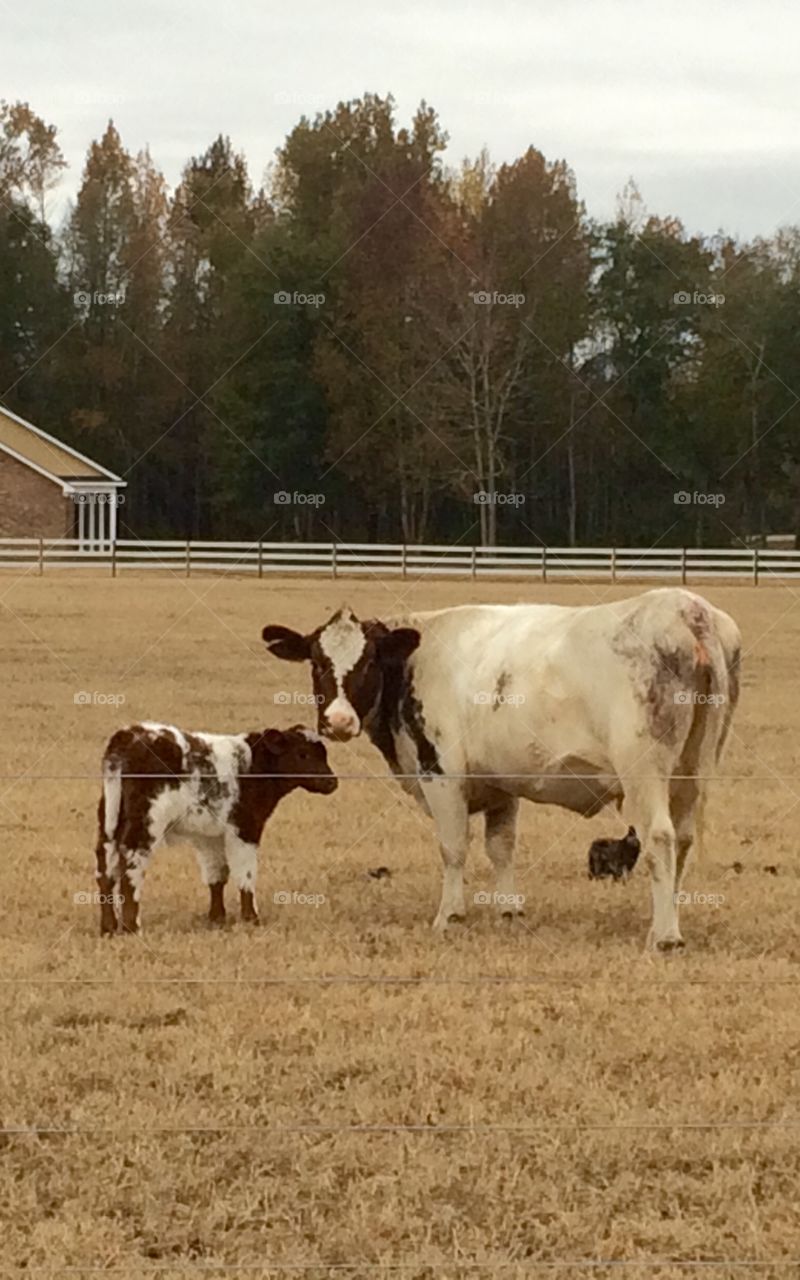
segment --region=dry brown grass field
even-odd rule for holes
[[[433,828],[384,772],[383,760],[365,741],[328,748],[343,781],[333,798],[292,794],[266,829],[260,867],[261,927],[206,928],[206,896],[190,849],[161,850],[144,886],[142,937],[101,940],[92,893],[98,761],[106,738],[119,723],[146,717],[219,732],[314,721],[313,708],[273,698],[310,692],[308,672],[268,658],[259,637],[267,620],[312,628],[345,599],[363,616],[465,601],[529,599],[573,603],[633,594],[643,587],[447,582],[252,580],[137,575],[113,580],[75,574],[37,578],[0,574],[0,830],[2,834],[0,1136],[0,1275],[111,1275],[121,1277],[409,1277],[427,1280],[524,1275],[662,1277],[796,1274],[800,1175],[798,1081],[800,725],[800,588],[709,586],[703,594],[735,615],[745,635],[744,688],[733,739],[710,799],[706,860],[690,870],[686,889],[721,899],[683,908],[684,955],[656,958],[644,952],[650,888],[640,867],[626,886],[588,881],[585,855],[591,839],[623,830],[614,809],[589,821],[555,810],[525,805],[518,868],[527,917],[505,927],[489,908],[471,905],[467,922],[443,942],[430,932],[441,880]],[[468,900],[492,883],[476,834],[468,868]],[[124,697],[124,705],[74,702],[80,692]]]

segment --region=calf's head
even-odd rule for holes
[[[248,740],[251,748],[253,772],[285,779],[287,790],[297,786],[312,792],[329,794],[337,790],[338,780],[329,765],[325,746],[313,731],[300,724],[287,730],[267,729],[261,733],[249,735]]]
[[[270,652],[276,657],[293,662],[310,662],[318,710],[319,733],[345,742],[359,735],[365,719],[377,708],[387,676],[403,664],[419,644],[420,634],[416,629],[403,627],[391,629],[378,620],[361,621],[347,608],[343,608],[308,636],[276,624],[263,627],[262,636]]]

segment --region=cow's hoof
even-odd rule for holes
[[[432,926],[433,930],[441,936],[446,936],[450,925],[464,922],[465,916],[457,912],[453,912],[446,916],[441,913],[437,914]]]
[[[208,917],[208,927],[211,929],[223,929],[226,923],[226,919],[225,915],[220,917]]]
[[[258,915],[254,916],[242,917],[242,923],[251,927],[259,926],[261,922]]]
[[[666,953],[685,950],[685,943],[683,939],[679,938],[668,938],[657,941],[656,948],[659,952]]]
[[[503,911],[501,914],[501,919],[505,921],[511,922],[517,919],[524,918],[525,913],[521,910],[515,911]]]

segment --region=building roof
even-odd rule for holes
[[[0,450],[26,464],[56,482],[68,485],[76,483],[82,486],[93,482],[105,487],[126,485],[125,481],[115,474],[6,408],[0,404]]]

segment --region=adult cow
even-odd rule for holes
[[[436,821],[444,866],[442,898],[433,927],[441,930],[464,915],[463,875],[470,813],[484,812],[487,853],[496,870],[496,901],[506,915],[519,910],[512,871],[519,797],[554,804],[590,817],[612,801],[624,802],[628,821],[636,827],[651,874],[653,913],[649,944],[663,951],[683,946],[678,920],[677,895],[701,810],[704,784],[720,756],[738,696],[739,630],[731,618],[691,592],[671,588],[652,590],[626,600],[585,607],[546,605],[469,605],[392,619],[361,621],[346,607],[307,636],[277,624],[265,627],[262,634],[270,652],[283,660],[310,661],[322,735],[341,740],[353,739],[364,729],[390,766]]]

